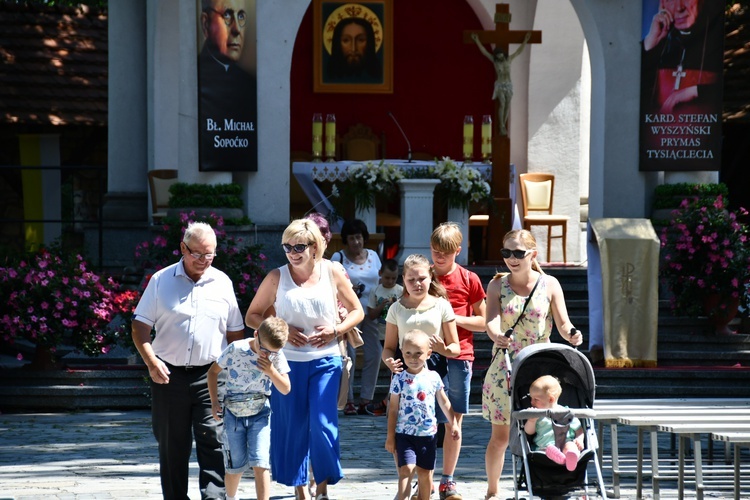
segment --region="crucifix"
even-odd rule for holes
[[[675,91],[680,89],[680,85],[681,79],[687,75],[683,68],[683,63],[685,56],[685,49],[683,49],[681,58],[679,63],[676,69],[676,71],[672,72],[672,76],[676,77],[674,88]]]
[[[466,30],[463,34],[463,43],[490,44],[495,44],[495,56],[481,46],[483,55],[495,58],[495,67],[498,79],[495,85],[495,107],[499,122],[507,119],[511,94],[509,64],[523,49],[526,43],[541,43],[541,31],[510,31],[509,26],[511,19],[508,4],[497,4],[494,19],[496,26],[494,31]],[[499,259],[503,235],[512,228],[513,207],[510,195],[510,140],[504,123],[500,123],[492,138],[492,178],[490,183],[493,196],[498,208],[498,213],[490,213],[486,237],[488,254],[484,259],[495,260]],[[509,57],[507,56],[510,43],[522,45]],[[502,91],[510,88],[510,93]],[[500,58],[500,52],[504,57]]]
[[[680,86],[681,78],[685,76],[686,76],[686,72],[684,71],[683,70],[682,64],[681,64],[677,66],[676,71],[672,72],[672,76],[676,77],[674,88],[674,90],[679,90]]]

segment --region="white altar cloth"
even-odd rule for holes
[[[316,182],[328,181],[333,182],[340,182],[346,180],[346,173],[350,165],[366,163],[359,161],[341,161],[337,162],[293,162],[292,171],[306,195],[312,204],[314,210],[326,215],[334,210],[329,198],[331,193],[324,193]],[[387,164],[392,164],[402,169],[421,168],[435,165],[435,161],[410,161],[398,159],[387,160],[382,160]],[[492,166],[484,163],[471,163],[467,165],[479,170],[486,182],[490,182],[492,173]],[[512,178],[511,183],[512,190],[511,195],[515,199],[515,184]],[[381,160],[373,160],[374,163]]]

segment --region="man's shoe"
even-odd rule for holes
[[[343,411],[344,415],[350,416],[353,415],[357,415],[357,409],[353,403],[349,402],[348,403],[347,402]]]
[[[455,481],[448,481],[448,482],[440,484],[439,489],[439,496],[440,500],[462,500],[462,496],[457,492],[456,485]]]

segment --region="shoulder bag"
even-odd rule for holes
[[[524,302],[524,304],[520,314],[510,329],[507,330],[504,335],[508,338],[512,332],[519,323],[524,316],[527,307],[540,281],[542,276],[540,275],[537,280],[529,295]],[[498,354],[502,351],[504,351],[504,355],[508,351],[503,349],[498,349],[493,356],[487,368],[486,368],[482,377],[483,381],[487,373],[494,362]]]

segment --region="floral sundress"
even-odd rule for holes
[[[548,342],[552,329],[553,319],[550,313],[550,301],[546,292],[547,284],[545,275],[541,275],[536,289],[520,321],[514,330],[513,339],[508,350],[511,360],[525,347],[532,344]],[[507,368],[504,356],[497,346],[493,346],[493,361],[487,372],[482,387],[482,412],[485,419],[496,425],[510,425],[511,404],[507,376]],[[508,283],[508,275],[500,277],[501,283],[500,301],[501,305],[501,332],[511,328],[523,309],[526,298],[515,294]]]

